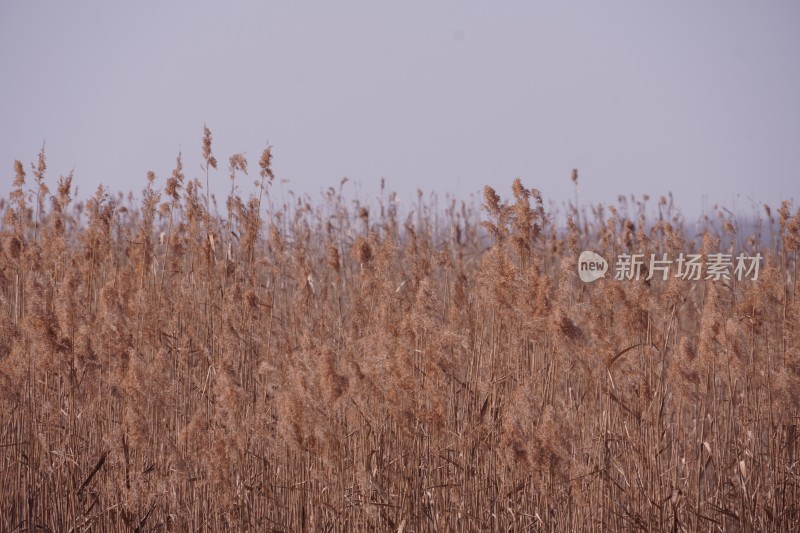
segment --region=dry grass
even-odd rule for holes
[[[560,231],[537,192],[514,182],[511,204],[487,187],[483,212],[452,202],[443,209],[423,197],[403,221],[389,193],[372,206],[349,203],[339,186],[318,202],[292,197],[290,205],[276,205],[268,195],[274,178],[269,148],[260,159],[257,190],[245,200],[236,191],[249,166],[241,154],[229,158],[231,193],[222,216],[204,194],[217,166],[207,128],[202,144],[206,183],[185,177],[180,158],[162,193],[151,173],[139,203],[100,190],[84,204],[72,201],[69,175],[48,191],[44,152],[28,177],[18,163],[12,192],[0,204],[4,216],[0,239],[0,531],[253,530],[306,531],[786,531],[800,528],[798,417],[800,413],[800,303],[797,279],[800,215],[787,203],[765,214],[751,237],[729,213],[703,223],[698,240],[667,199],[660,199],[657,220],[647,220],[645,203],[587,210],[571,206],[566,231]],[[764,254],[759,282],[601,281],[586,286],[577,279],[576,257],[585,248],[610,258],[621,252],[688,252],[695,248],[705,254],[730,250]]]

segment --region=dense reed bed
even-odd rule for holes
[[[788,201],[744,225],[725,209],[691,230],[667,197],[655,202],[622,200],[615,208],[568,206],[562,216],[546,209],[538,192],[514,181],[506,199],[488,187],[481,208],[422,195],[403,214],[389,192],[368,205],[350,200],[344,183],[316,200],[290,195],[284,205],[274,199],[271,151],[266,149],[255,170],[241,154],[218,170],[208,129],[202,145],[206,173],[196,180],[185,177],[180,157],[171,176],[163,182],[150,173],[135,200],[102,189],[84,202],[72,199],[71,176],[48,180],[44,153],[28,172],[17,162],[12,190],[0,207],[0,531],[755,531],[787,531],[800,528],[798,417],[800,413],[800,303],[797,278],[800,214]],[[586,285],[578,278],[577,257],[585,249],[610,258],[622,253],[762,253],[758,280],[604,279]],[[210,180],[228,180],[232,191],[223,207],[205,196]]]

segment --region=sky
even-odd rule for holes
[[[272,144],[274,170],[283,188],[315,197],[345,177],[361,186],[352,193],[374,198],[382,177],[406,207],[414,203],[417,189],[468,200],[489,185],[508,198],[514,178],[541,191],[546,202],[562,203],[575,197],[571,169],[578,168],[580,203],[614,203],[619,194],[657,197],[672,191],[677,205],[691,217],[719,202],[731,208],[750,210],[785,199],[800,200],[800,31],[800,3],[793,1],[636,2],[632,1],[518,2],[456,1],[352,2],[233,1],[229,2],[26,2],[13,0],[0,3],[0,196],[9,192],[16,158],[30,166],[45,142],[50,183],[73,170],[80,197],[89,197],[101,183],[113,191],[142,191],[148,169],[155,171],[161,188],[182,151],[187,178],[201,177],[201,141],[204,123],[211,129],[220,169],[211,173],[211,192],[222,198],[230,187],[226,163],[231,154],[245,152],[251,166],[251,178],[238,182],[241,195],[251,194],[262,149]]]

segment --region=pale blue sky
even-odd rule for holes
[[[274,146],[274,169],[294,190],[314,194],[346,177],[361,183],[366,195],[375,191],[382,176],[408,206],[417,188],[467,196],[489,183],[508,197],[513,178],[540,189],[548,200],[563,201],[572,197],[571,168],[580,168],[581,201],[610,202],[620,193],[673,194],[688,214],[699,213],[703,196],[747,208],[751,199],[775,204],[780,198],[800,198],[800,2],[617,2],[218,2],[3,2],[0,6],[0,194],[8,194],[15,159],[31,162],[46,139],[50,182],[73,168],[84,199],[101,181],[114,190],[142,190],[147,170],[154,169],[162,185],[182,149],[188,176],[199,176],[201,136],[204,122],[213,130],[215,156],[223,162],[234,152],[246,151],[253,169],[267,141]],[[212,176],[218,196],[227,191],[227,172],[223,167]]]

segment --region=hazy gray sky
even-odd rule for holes
[[[800,2],[671,2],[348,2],[331,2],[59,2],[3,1],[0,8],[0,194],[8,194],[15,159],[32,162],[45,139],[51,183],[73,168],[84,199],[102,182],[114,190],[142,190],[147,170],[154,169],[162,186],[182,149],[188,177],[198,176],[203,123],[214,132],[214,153],[223,164],[212,177],[217,195],[227,190],[227,157],[245,150],[254,170],[267,141],[274,146],[274,171],[296,191],[314,194],[348,176],[371,194],[383,176],[407,204],[417,188],[467,196],[490,183],[506,197],[516,177],[558,203],[572,197],[571,168],[580,168],[581,201],[610,202],[620,193],[659,195],[671,191],[687,213],[699,213],[703,196],[745,208],[753,200],[775,204],[780,198],[800,198]],[[248,194],[250,180],[239,185]]]

